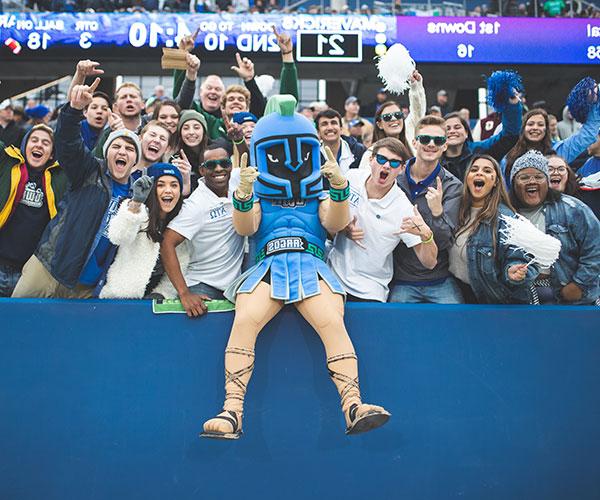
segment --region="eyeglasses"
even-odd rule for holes
[[[389,122],[393,120],[400,120],[404,119],[404,114],[400,111],[396,112],[388,113],[381,114],[379,118],[385,122]]]
[[[390,159],[380,154],[376,154],[375,157],[377,163],[383,166],[387,163],[389,163],[390,167],[395,169],[403,165],[404,165],[405,162],[401,160],[395,159]]]
[[[418,135],[416,138],[422,145],[429,145],[432,140],[436,146],[441,146],[446,143],[446,138],[447,137],[443,136]]]
[[[525,183],[533,180],[537,183],[541,183],[547,179],[545,175],[541,174],[520,174],[515,176],[515,179],[519,182]]]
[[[562,166],[560,167],[548,167],[548,170],[550,174],[557,173],[563,174],[567,172],[567,171],[566,167]]]
[[[219,164],[223,169],[231,168],[232,164],[231,160],[227,158],[223,159],[211,160],[204,161],[201,165],[201,166],[210,170],[214,170]]]

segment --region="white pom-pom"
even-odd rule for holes
[[[269,97],[274,85],[275,81],[274,77],[265,73],[264,75],[260,75],[255,78],[255,81],[260,91],[265,97]]]
[[[549,268],[558,259],[561,247],[561,243],[558,239],[546,234],[538,229],[526,218],[520,215],[513,217],[501,215],[501,219],[505,222],[506,226],[500,230],[503,243],[514,246],[528,254],[533,256],[531,263],[537,263],[543,268]]]
[[[408,50],[401,43],[396,43],[388,49],[386,53],[378,59],[377,66],[379,73],[379,77],[385,85],[386,90],[399,94],[402,94],[410,88],[410,78],[416,67],[415,62],[410,55]]]

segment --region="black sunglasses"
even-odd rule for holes
[[[208,160],[202,163],[201,166],[210,170],[214,170],[218,165],[222,165],[220,166],[225,169],[229,168],[233,165],[232,164],[231,160],[226,158],[227,159]]]
[[[415,138],[423,145],[428,145],[432,140],[436,146],[440,146],[446,143],[446,136],[437,136],[423,135],[419,135]]]
[[[380,114],[380,119],[386,122],[389,122],[393,120],[399,120],[404,119],[404,114],[400,111],[396,112],[390,113],[385,113],[381,115]]]
[[[384,164],[389,163],[390,167],[395,169],[399,167],[405,163],[404,161],[396,159],[390,159],[380,154],[376,154],[375,158],[376,158],[377,163],[381,165],[386,165]]]

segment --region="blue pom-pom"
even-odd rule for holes
[[[579,82],[571,91],[567,99],[567,105],[571,114],[577,122],[584,123],[594,103],[594,88],[596,87],[596,83],[592,77],[586,77]]]
[[[509,99],[515,95],[515,91],[519,92],[523,92],[523,86],[521,78],[519,74],[513,71],[495,71],[488,79],[487,83],[488,91],[488,104],[498,112],[502,112],[509,102]]]

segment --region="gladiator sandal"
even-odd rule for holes
[[[254,351],[243,348],[229,347],[225,350],[225,388],[226,394],[223,411],[213,418],[204,423],[204,431],[199,435],[202,437],[220,439],[238,439],[242,433],[242,427],[243,405],[248,383],[254,367]],[[227,366],[232,364],[228,360],[228,355],[244,356],[250,358],[250,364],[245,367],[234,371],[230,371]],[[222,422],[214,422],[219,420],[227,422],[231,427],[231,431],[226,431],[222,429]],[[215,430],[215,424],[221,428]]]
[[[372,430],[385,424],[391,415],[383,407],[362,403],[360,393],[358,375],[354,378],[338,371],[333,370],[330,365],[336,362],[348,359],[358,360],[355,353],[347,353],[329,357],[327,360],[328,369],[330,376],[336,385],[340,394],[342,410],[344,413],[347,425],[346,434],[358,434]]]

